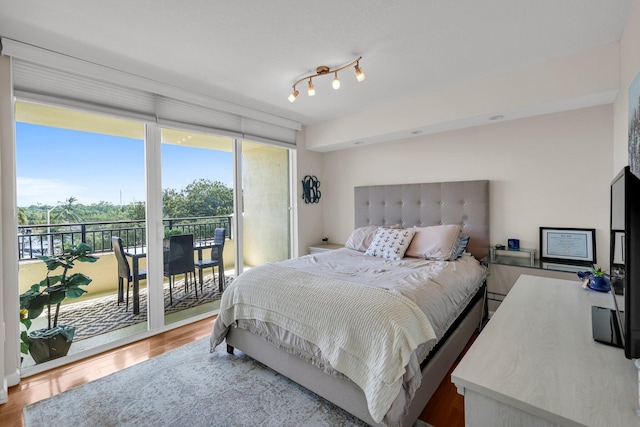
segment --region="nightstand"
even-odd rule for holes
[[[526,249],[522,248],[518,250],[498,249],[491,247],[489,261],[489,275],[487,279],[487,291],[488,309],[490,313],[494,312],[522,274],[558,279],[578,281],[576,271],[588,270],[588,267],[571,265],[555,264],[544,262],[535,257],[536,249]]]
[[[344,248],[344,245],[339,244],[325,243],[319,243],[308,247],[309,254],[321,253],[322,252],[339,249]]]

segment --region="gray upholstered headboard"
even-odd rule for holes
[[[488,255],[489,243],[489,180],[434,183],[364,186],[355,188],[355,228],[370,225],[389,225],[400,224],[404,227],[423,226],[446,224],[462,224],[462,233],[470,236],[468,250],[479,260]]]

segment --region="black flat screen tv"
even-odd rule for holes
[[[625,356],[629,359],[640,358],[640,179],[633,174],[627,165],[616,177],[611,183],[610,252],[610,279],[618,323],[621,333]]]

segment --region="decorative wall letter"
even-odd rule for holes
[[[307,175],[302,181],[303,192],[302,197],[307,204],[312,203],[318,203],[321,197],[321,193],[319,189],[320,185],[320,181],[314,176]]]

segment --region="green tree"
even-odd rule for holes
[[[143,202],[133,202],[125,207],[124,212],[126,216],[125,220],[126,219],[131,220],[144,220],[146,217],[146,204]]]
[[[61,220],[67,223],[76,223],[83,222],[79,212],[81,211],[81,205],[76,204],[77,200],[74,196],[67,198],[64,202],[60,202],[58,211],[56,212],[54,211],[56,222]]]
[[[28,220],[27,211],[25,208],[18,208],[18,221],[19,225],[25,225],[29,224]]]
[[[233,190],[217,180],[215,183],[205,179],[199,179],[188,185],[183,192],[183,196],[189,208],[189,216],[211,216],[232,214],[233,210]]]
[[[189,210],[187,206],[185,206],[185,201],[182,193],[172,188],[168,188],[163,190],[163,216],[166,218],[171,218],[188,217],[187,213]]]

